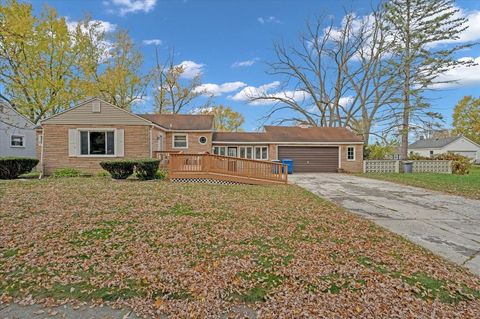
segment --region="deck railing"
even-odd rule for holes
[[[159,159],[160,161],[160,165],[158,166],[162,169],[168,169],[169,162],[170,158],[170,154],[177,154],[182,152],[172,151],[153,151],[153,158]]]
[[[287,183],[288,174],[286,166],[280,163],[223,156],[208,154],[191,154],[171,153],[169,156],[169,166],[168,164],[169,177],[175,179],[175,178],[196,177],[211,175],[211,177],[229,177],[230,180],[237,178],[239,182],[248,182],[248,180],[255,181],[255,183],[261,183],[261,181],[277,183]]]

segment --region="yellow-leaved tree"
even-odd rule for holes
[[[218,106],[206,107],[201,109],[196,112],[198,114],[209,114],[214,116],[214,127],[216,131],[233,132],[242,131],[241,127],[244,122],[244,118],[242,114],[235,111],[230,107],[222,105],[216,105]]]
[[[99,96],[125,109],[130,109],[131,105],[142,98],[149,78],[138,73],[143,59],[126,33],[121,31],[109,37],[99,21],[93,20],[88,17],[79,22],[67,21],[64,17],[60,17],[54,9],[46,7],[40,14],[35,15],[31,4],[10,0],[0,3],[0,102],[8,103],[35,123],[44,118],[55,114],[71,107],[80,101],[95,96]]]
[[[453,130],[455,134],[459,134],[463,135],[473,141],[480,144],[480,98],[475,98],[471,96],[465,96],[458,102],[454,109],[453,118]]]

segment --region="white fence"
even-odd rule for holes
[[[439,173],[452,174],[452,161],[444,160],[412,160],[413,165],[412,170],[413,173]],[[398,173],[403,172],[403,161],[395,160],[364,160],[363,167],[363,171],[366,173]]]

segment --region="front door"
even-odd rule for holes
[[[235,147],[228,147],[228,153],[227,155],[231,157],[237,157],[237,148]]]

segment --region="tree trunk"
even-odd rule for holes
[[[410,14],[411,16],[410,7],[410,1],[407,1],[405,10],[407,15],[405,41],[405,60],[403,64],[405,75],[403,89],[403,116],[402,120],[401,141],[401,159],[408,159],[409,128],[410,114],[410,71],[411,66],[410,47]]]

